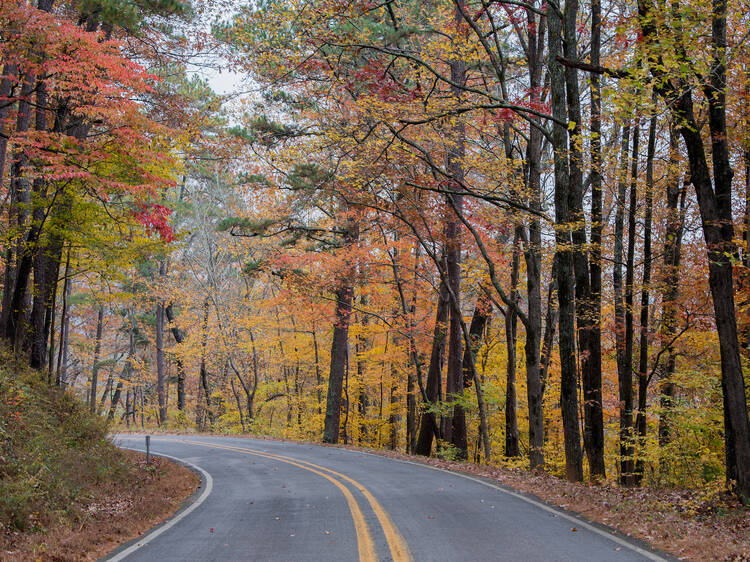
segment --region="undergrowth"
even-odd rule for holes
[[[71,394],[48,386],[39,373],[15,362],[7,351],[0,349],[0,531],[7,534],[21,532],[40,532],[53,522],[76,523],[84,516],[86,503],[98,488],[111,482],[126,483],[132,471],[121,452],[106,438],[107,430],[106,422],[87,411],[82,403]]]

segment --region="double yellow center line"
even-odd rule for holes
[[[237,446],[212,444],[198,441],[182,440],[183,442],[207,447],[230,450],[283,462],[311,472],[328,480],[340,490],[346,499],[355,527],[360,562],[374,562],[379,560],[369,526],[356,499],[344,482],[348,483],[361,493],[367,501],[379,522],[389,546],[391,557],[394,562],[411,562],[413,558],[406,542],[382,506],[366,487],[348,476],[328,468],[306,461],[272,453]]]

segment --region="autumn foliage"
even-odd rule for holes
[[[126,426],[239,432],[386,448],[416,454],[542,470],[569,479],[633,486],[688,487],[750,495],[750,427],[747,414],[749,181],[747,17],[735,2],[673,4],[574,2],[292,2],[272,1],[243,5],[212,28],[211,53],[221,52],[220,65],[248,79],[242,95],[225,101],[181,64],[189,50],[181,35],[153,22],[186,21],[188,8],[156,3],[137,26],[76,5],[3,4],[2,82],[4,257],[2,336],[46,378],[82,395],[92,410]]]

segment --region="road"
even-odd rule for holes
[[[615,535],[612,531],[492,484],[489,480],[463,476],[421,465],[346,449],[254,439],[199,436],[152,436],[151,452],[179,459],[203,473],[202,495],[169,522],[110,555],[112,560],[143,561],[219,561],[236,560],[313,561],[469,561],[508,560],[602,561],[663,560],[663,556]],[[114,439],[122,447],[143,449],[144,436],[120,435]]]

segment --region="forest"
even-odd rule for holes
[[[749,4],[736,0],[565,0],[353,0],[221,2],[210,0],[6,0],[0,4],[0,247],[0,340],[48,384],[66,389],[117,428],[266,436],[383,449],[443,459],[542,470],[573,482],[725,490],[750,500],[750,134]],[[232,88],[217,92],[221,76]]]

